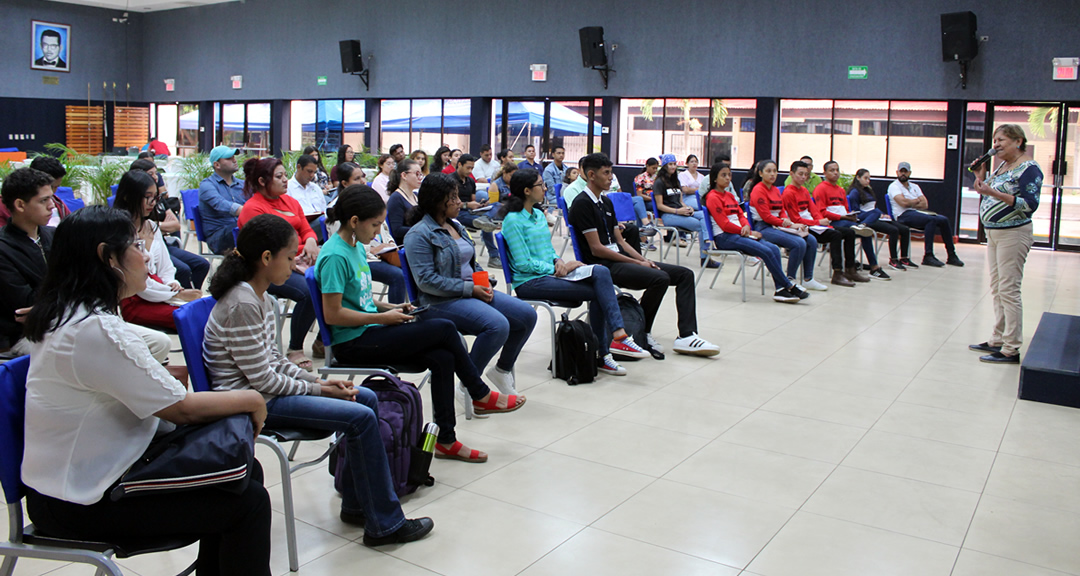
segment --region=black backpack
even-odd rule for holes
[[[563,312],[561,321],[557,325],[555,345],[555,373],[557,378],[565,380],[569,385],[574,385],[593,382],[598,373],[599,344],[589,325],[581,320],[569,320],[569,312]]]
[[[624,329],[640,347],[647,351],[657,360],[663,360],[665,357],[663,353],[652,348],[648,343],[646,335],[646,326],[645,315],[642,305],[631,295],[621,291],[616,299],[624,322]],[[612,354],[621,359],[630,359],[614,353]]]

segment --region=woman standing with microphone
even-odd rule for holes
[[[1019,349],[1022,342],[1022,313],[1021,288],[1025,261],[1033,242],[1032,215],[1038,207],[1043,177],[1040,167],[1026,152],[1026,137],[1022,128],[1015,124],[1004,124],[996,129],[993,135],[993,148],[1002,162],[992,173],[988,174],[988,165],[976,161],[974,189],[982,196],[980,206],[980,219],[987,236],[987,252],[995,321],[992,335],[987,342],[970,345],[971,350],[989,353],[979,358],[982,362],[999,363],[1020,363]]]

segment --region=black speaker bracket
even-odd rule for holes
[[[969,61],[963,60],[959,60],[960,68],[960,83],[962,89],[966,89],[967,84],[968,72],[968,67]]]
[[[611,51],[607,58],[607,63],[603,66],[593,66],[592,69],[600,72],[603,82],[604,90],[608,89],[609,78],[610,74],[617,71],[612,66],[614,59],[614,53],[618,46],[617,42],[616,43],[611,44]]]
[[[370,71],[367,67],[363,70],[358,72],[352,72],[349,74],[359,77],[362,81],[367,91],[370,91],[369,78],[370,80]]]

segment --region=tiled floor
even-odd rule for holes
[[[319,465],[294,480],[302,574],[586,575],[859,576],[1043,576],[1080,573],[1080,411],[1016,400],[1018,368],[980,364],[965,345],[987,339],[991,315],[983,247],[961,246],[968,267],[895,272],[893,282],[832,289],[796,306],[779,305],[753,293],[744,304],[726,269],[716,289],[698,288],[699,332],[722,345],[722,355],[708,360],[669,354],[666,360],[625,363],[631,375],[575,387],[548,378],[548,327],[542,318],[518,365],[519,387],[530,397],[527,407],[516,413],[460,423],[459,437],[491,455],[488,464],[433,463],[437,484],[404,500],[407,514],[433,516],[437,529],[423,542],[371,551],[358,543],[361,531],[339,523],[331,476]],[[1024,286],[1027,339],[1045,310],[1080,315],[1080,255],[1033,252],[1029,260]],[[175,573],[194,556],[190,550],[121,562],[129,574],[152,576]],[[92,574],[86,568],[27,561],[20,564],[16,574]],[[281,513],[274,517],[274,574],[288,574]],[[674,312],[670,295],[655,332],[669,348],[674,334]],[[268,465],[267,481],[276,511],[282,510],[278,476]]]

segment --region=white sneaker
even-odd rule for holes
[[[809,279],[811,280],[806,280],[802,283],[802,287],[809,290],[822,291],[827,291],[829,287],[813,279]]]
[[[621,376],[625,376],[627,373],[626,369],[617,363],[611,354],[604,356],[604,357],[602,362],[598,368],[599,371],[610,375]]]
[[[664,350],[661,344],[653,337],[651,333],[646,333],[646,342],[650,347],[658,352],[663,353]]]
[[[689,336],[675,339],[673,348],[675,352],[689,355],[706,356],[713,356],[719,354],[721,348],[701,338],[695,332]]]
[[[485,372],[485,378],[489,384],[494,385],[498,392],[505,395],[513,395],[517,394],[516,390],[514,377],[512,373],[501,372],[497,367],[493,366]]]
[[[549,212],[545,215],[549,226],[554,226],[558,220],[558,216],[553,212]]]

